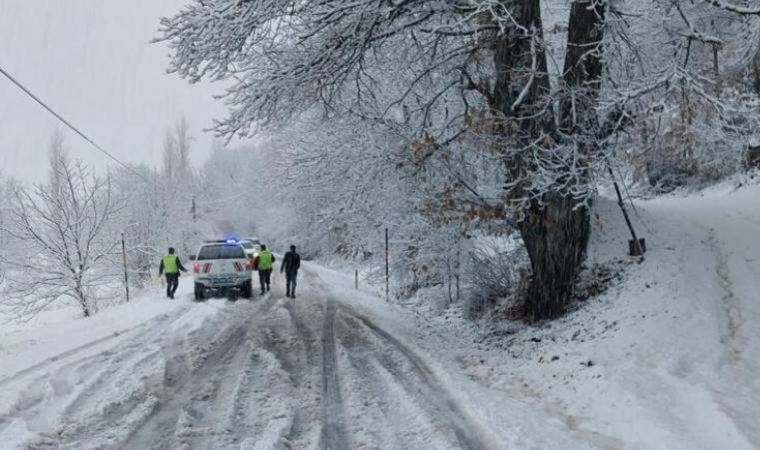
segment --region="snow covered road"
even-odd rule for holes
[[[186,285],[181,299],[170,311],[119,332],[99,337],[0,376],[0,448],[318,448],[341,449],[368,448],[494,448],[501,447],[464,408],[422,356],[334,293],[314,270],[304,272],[302,295],[296,300],[285,298],[278,282],[270,294],[247,301],[212,300],[201,304],[192,302]]]
[[[760,186],[735,192],[708,192],[700,196],[655,199],[639,204],[651,247],[645,263],[627,265],[624,278],[608,292],[555,322],[532,328],[508,323],[481,331],[449,309],[436,316],[389,304],[371,293],[353,289],[353,277],[306,262],[299,280],[299,299],[285,298],[281,278],[276,276],[272,293],[250,300],[193,302],[189,280],[183,280],[178,302],[152,296],[101,311],[91,319],[58,318],[0,331],[0,449],[111,449],[517,449],[759,449],[760,347],[760,276]],[[614,203],[600,204],[593,261],[616,261],[628,238]]]
[[[760,420],[756,417],[759,411],[760,383],[760,319],[760,241],[757,234],[760,229],[760,189],[752,187],[728,194],[720,192],[708,192],[702,196],[675,201],[661,200],[651,209],[662,214],[666,211],[684,221],[680,232],[700,238],[691,258],[682,260],[684,271],[693,281],[688,297],[695,308],[712,319],[702,334],[706,337],[716,336],[709,345],[703,343],[702,361],[692,364],[696,369],[685,371],[691,378],[707,385],[715,404],[715,409],[726,416],[735,428],[737,434],[760,449]]]
[[[169,448],[302,449],[579,449],[583,448],[760,449],[757,399],[760,395],[759,261],[760,187],[735,192],[643,202],[641,212],[649,224],[651,247],[646,264],[631,266],[622,285],[586,307],[548,326],[497,336],[494,348],[472,346],[477,337],[470,325],[444,316],[435,319],[394,307],[366,292],[352,289],[352,277],[305,263],[298,300],[285,298],[280,277],[270,294],[250,300],[193,302],[189,283],[182,284],[179,302],[156,297],[104,310],[91,319],[64,319],[0,332],[0,448],[131,449]],[[626,236],[613,208],[603,213],[609,234],[600,236],[594,250],[596,259],[618,254]]]

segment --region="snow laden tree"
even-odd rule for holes
[[[17,186],[12,194],[4,225],[12,243],[12,249],[5,254],[6,274],[3,303],[17,317],[34,315],[58,300],[73,299],[87,318],[92,314],[98,288],[109,284],[118,279],[108,260],[119,240],[107,234],[110,224],[119,209],[119,203],[114,199],[109,178],[96,177],[81,163],[70,159],[63,150],[60,137],[55,137],[50,154],[50,175],[47,183],[28,188]]]
[[[191,165],[190,157],[193,139],[189,134],[187,122],[182,118],[165,132],[162,166],[155,169],[143,164],[129,168],[117,167],[112,170],[113,187],[119,198],[124,200],[124,206],[118,216],[116,226],[119,233],[124,233],[125,237],[131,282],[140,288],[150,281],[158,273],[157,263],[169,246],[176,248],[182,258],[194,252],[203,236],[211,235],[213,228],[211,222],[215,216],[205,209],[201,179]]]
[[[196,203],[198,179],[190,163],[191,145],[194,139],[190,136],[187,123],[184,116],[166,133],[163,154],[163,171],[160,185],[163,192],[161,198],[163,202],[159,209],[163,223],[165,236],[165,244],[176,247],[183,255],[189,254],[197,248],[202,233],[198,223],[199,216]],[[165,247],[158,252],[165,252]]]
[[[602,41],[607,3],[601,0],[576,1],[571,4],[564,69],[554,90],[550,83],[540,0],[420,0],[381,2],[372,0],[307,2],[264,0],[196,0],[173,17],[162,20],[162,37],[173,45],[172,69],[192,82],[205,78],[236,80],[226,99],[232,107],[229,117],[217,123],[216,130],[223,135],[248,134],[320,107],[326,116],[348,114],[382,122],[402,121],[409,132],[409,145],[424,157],[476,133],[485,152],[496,150],[506,179],[503,207],[513,212],[530,256],[533,279],[527,302],[528,315],[534,320],[558,315],[569,301],[589,237],[588,181],[598,119],[595,108],[602,70]]]
[[[657,189],[671,189],[688,184],[720,179],[741,169],[749,146],[756,140],[760,111],[757,107],[759,97],[753,86],[756,76],[755,66],[760,57],[760,15],[740,14],[727,2],[677,0],[617,1],[618,8],[607,22],[605,50],[605,78],[600,102],[602,109],[625,109],[623,120],[627,125],[626,134],[620,136],[619,147],[626,156],[625,163],[633,166],[635,179],[647,177],[650,184]],[[746,7],[760,2],[755,1],[740,2]]]

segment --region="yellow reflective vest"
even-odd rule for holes
[[[179,270],[177,263],[177,255],[167,255],[162,258],[162,261],[165,274],[178,274]]]
[[[258,270],[271,270],[273,266],[273,255],[269,250],[264,250],[259,253],[258,258]]]

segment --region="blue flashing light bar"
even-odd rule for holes
[[[235,239],[214,239],[210,240],[205,240],[204,243],[215,244],[213,243],[220,244],[239,244],[240,242],[239,240]]]

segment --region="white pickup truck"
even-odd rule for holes
[[[243,298],[250,298],[252,294],[252,278],[253,262],[251,258],[247,257],[245,249],[238,240],[216,240],[208,241],[201,245],[193,260],[192,269],[194,284],[195,300],[203,300],[208,293],[226,293],[232,290],[238,290]]]

